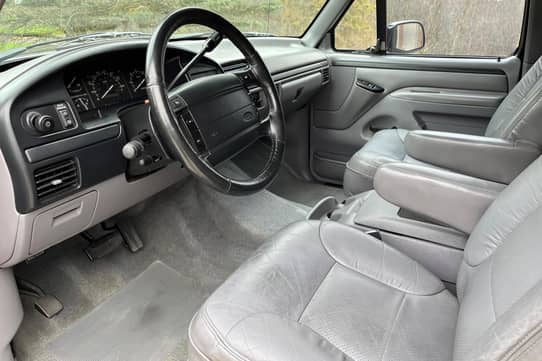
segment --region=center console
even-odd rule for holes
[[[310,212],[309,219],[327,219],[345,224],[377,238],[417,261],[445,282],[451,290],[454,290],[458,272],[469,235],[485,211],[504,188],[504,185],[425,166],[398,163],[383,166],[376,172],[374,190],[352,197],[341,203],[329,198],[322,201]]]
[[[465,247],[468,235],[449,227],[418,216],[385,200],[375,191],[371,191],[350,198],[329,212],[327,217],[331,220],[345,224],[377,238],[414,259],[438,276],[442,280],[450,285],[455,284],[459,267],[463,258],[463,251]]]

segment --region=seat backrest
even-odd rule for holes
[[[504,190],[486,212],[472,233],[468,241],[458,278],[458,294],[460,305],[454,351],[454,360],[540,360],[542,353],[542,156],[532,164],[511,184]]]
[[[486,131],[485,135],[489,137],[498,138],[509,140],[519,140],[531,142],[539,146],[542,146],[542,56],[530,69],[517,85],[511,91],[501,104],[492,118]]]

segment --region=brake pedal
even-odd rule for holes
[[[120,233],[116,230],[104,236],[99,239],[94,239],[89,241],[89,245],[84,249],[85,254],[86,254],[90,261],[94,261],[98,259],[102,258],[108,255],[120,247],[124,241],[124,240]]]
[[[125,242],[131,252],[135,253],[143,249],[144,245],[135,228],[131,222],[127,219],[119,219],[117,223],[117,227]]]

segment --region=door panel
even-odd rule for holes
[[[345,162],[379,130],[392,128],[440,130],[480,135],[484,133],[490,119],[510,89],[517,81],[520,69],[520,61],[516,58],[510,58],[499,61],[492,59],[444,58],[385,56],[376,56],[334,53],[330,56],[331,64],[331,83],[318,95],[313,104],[311,131],[311,170],[318,180],[341,184]]]

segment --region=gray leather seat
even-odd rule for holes
[[[539,360],[542,353],[542,269],[540,261],[542,250],[542,161],[540,157],[503,191],[482,217],[470,236],[457,280],[458,298],[449,292],[438,278],[414,261],[378,240],[346,226],[331,222],[304,222],[295,224],[279,233],[226,281],[205,303],[193,319],[190,329],[190,360],[235,360],[395,360],[407,361],[468,360]]]
[[[531,68],[505,99],[499,107],[489,123],[484,136],[490,138],[494,138],[512,141],[529,143],[539,147],[542,146],[542,102],[542,57]],[[377,132],[372,139],[347,162],[343,183],[345,194],[350,195],[358,194],[373,189],[373,178],[378,167],[384,164],[392,162],[408,162],[421,163],[409,155],[405,147],[405,140],[410,131],[402,129],[390,129]],[[447,152],[442,152],[438,157],[445,157]]]

